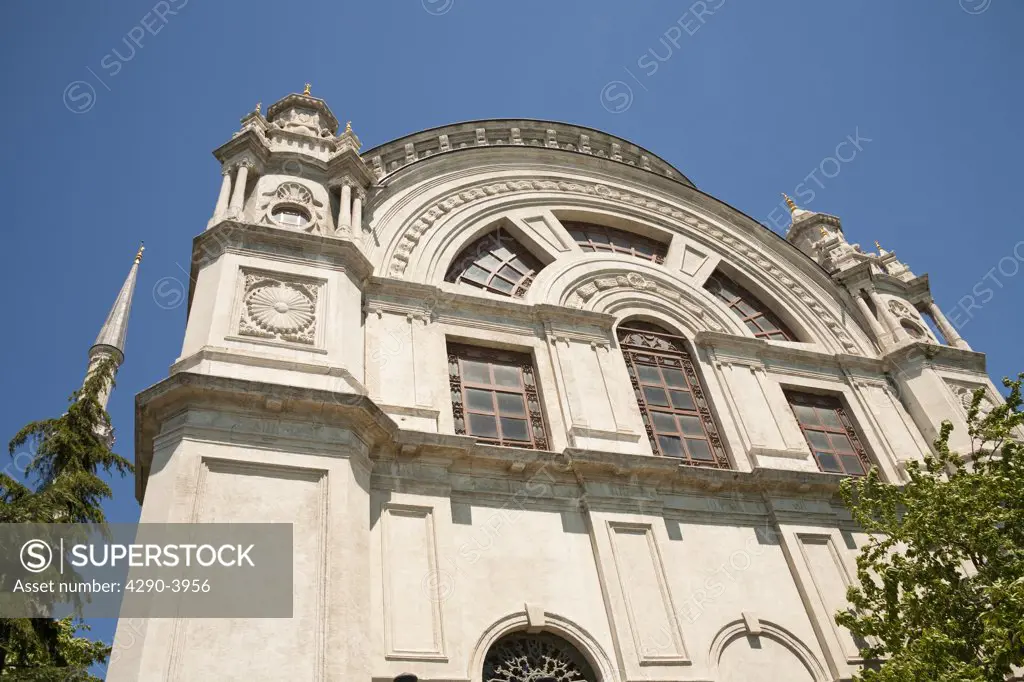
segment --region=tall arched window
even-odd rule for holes
[[[539,682],[543,680],[553,680],[557,682],[598,682],[598,678],[584,656],[568,641],[547,632],[536,633],[516,632],[503,637],[493,644],[486,654],[482,679],[486,682]]]
[[[514,297],[523,297],[532,283],[535,275],[543,266],[539,260],[506,231],[499,228],[478,239],[464,249],[454,260],[445,277],[445,281],[465,284],[494,293]]]
[[[625,321],[618,328],[618,338],[653,451],[660,455],[679,458],[692,465],[728,468],[729,464],[710,406],[683,339],[656,325],[639,321]]]
[[[705,284],[705,288],[724,302],[740,318],[755,337],[783,341],[796,341],[797,337],[769,308],[753,295],[720,272],[715,271]]]
[[[590,223],[574,221],[560,221],[583,251],[620,253],[663,264],[667,251],[668,245],[635,233]]]

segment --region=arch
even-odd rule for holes
[[[691,339],[698,331],[715,331],[744,336],[746,332],[741,322],[722,307],[710,293],[656,264],[620,254],[577,254],[560,259],[539,274],[528,297],[528,302],[553,304],[607,313],[623,318],[635,308],[647,309],[652,317],[679,330]]]
[[[531,633],[526,631],[517,631],[505,635],[493,644],[484,658],[483,677],[487,682],[529,682],[549,677],[557,682],[599,682],[587,659],[574,646],[564,639],[548,632]]]
[[[619,678],[609,656],[592,635],[574,621],[546,611],[543,615],[543,631],[550,633],[566,641],[577,650],[596,673],[600,682],[619,682]],[[472,682],[483,682],[483,667],[486,656],[494,644],[507,635],[532,629],[530,619],[525,610],[507,615],[486,628],[474,646],[466,677]]]
[[[381,208],[395,221],[384,219],[383,224],[391,223],[380,255],[374,254],[380,272],[396,278],[424,282],[440,281],[435,263],[442,250],[450,260],[447,243],[487,215],[492,222],[517,209],[544,207],[557,215],[570,211],[601,213],[683,234],[733,263],[745,265],[745,273],[803,325],[808,342],[819,342],[829,351],[860,354],[874,354],[874,345],[861,327],[851,324],[837,288],[824,273],[815,276],[801,259],[807,258],[788,242],[776,247],[763,242],[764,236],[748,227],[713,217],[710,205],[719,203],[703,195],[690,197],[682,187],[686,203],[650,188],[636,189],[609,184],[604,176],[580,177],[580,172],[532,164],[529,174],[521,167],[493,165],[461,169],[426,186],[417,186]],[[523,243],[545,262],[560,261],[579,255],[567,244]],[[704,205],[709,211],[696,212],[690,204]]]
[[[744,636],[763,637],[778,643],[792,654],[803,666],[813,682],[827,682],[831,680],[824,667],[812,651],[796,636],[783,627],[772,622],[763,620],[756,621],[761,632],[751,633],[745,619],[737,619],[726,624],[715,636],[709,648],[708,661],[708,668],[718,673],[723,655],[729,646]],[[720,679],[717,674],[715,679]]]

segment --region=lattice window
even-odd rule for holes
[[[621,323],[618,332],[618,338],[653,452],[660,455],[679,458],[690,465],[730,468],[715,420],[691,358],[681,337],[669,333],[656,325],[633,321]]]
[[[492,444],[545,450],[548,446],[532,360],[530,355],[448,343],[450,387],[456,433],[474,436],[478,441]]]
[[[755,296],[719,272],[714,272],[705,284],[705,288],[727,304],[732,311],[740,318],[755,337],[783,341],[797,341],[796,335]]]
[[[483,682],[539,682],[551,680],[558,682],[597,682],[598,678],[584,656],[568,642],[557,636],[544,632],[533,634],[518,632],[501,637],[489,650],[484,661]]]
[[[852,422],[840,400],[836,397],[787,391],[786,395],[795,416],[821,471],[861,477],[866,474],[871,464]]]
[[[667,245],[649,238],[633,233],[600,225],[575,221],[561,221],[583,251],[621,253],[663,264],[667,251]]]
[[[445,281],[465,284],[497,294],[522,298],[529,288],[536,274],[543,266],[537,258],[505,231],[500,228],[483,236],[465,248],[455,259],[445,277]]]

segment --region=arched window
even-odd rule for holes
[[[582,250],[589,252],[608,252],[625,254],[657,263],[663,263],[667,252],[667,245],[649,238],[633,233],[600,225],[575,221],[561,221]]]
[[[705,288],[727,304],[734,313],[740,318],[755,337],[783,341],[797,341],[796,335],[756,297],[717,270],[705,283]]]
[[[445,281],[465,284],[497,294],[522,298],[532,283],[535,275],[543,266],[539,260],[507,232],[500,228],[483,236],[465,248],[456,258],[446,274]]]
[[[585,658],[572,644],[561,638],[546,632],[537,633],[515,632],[501,638],[491,646],[485,657],[482,678],[484,682],[538,682],[549,679],[558,682],[598,682],[598,678]]]
[[[626,321],[619,326],[618,338],[652,448],[656,454],[679,458],[692,465],[728,468],[729,463],[708,402],[683,339],[655,325],[638,321]]]

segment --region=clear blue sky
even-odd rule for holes
[[[258,100],[268,104],[309,82],[342,121],[351,119],[366,148],[417,130],[461,120],[494,117],[524,117],[561,120],[604,129],[652,150],[680,168],[697,186],[767,224],[782,191],[794,194],[801,182],[816,192],[810,208],[841,216],[848,236],[868,248],[876,238],[930,280],[938,303],[949,313],[981,282],[976,308],[959,316],[965,339],[987,354],[993,378],[1023,370],[1021,298],[1024,290],[1024,249],[1019,208],[1024,138],[1021,133],[1024,4],[1016,0],[914,0],[859,2],[706,0],[701,19],[683,2],[416,0],[365,2],[278,2],[226,0],[121,0],[114,2],[8,2],[2,40],[7,186],[4,283],[11,311],[0,339],[4,364],[0,432],[6,439],[28,420],[59,414],[84,373],[86,354],[143,238],[147,244],[128,337],[127,358],[110,406],[122,454],[132,456],[134,394],[164,378],[182,345],[185,306],[172,307],[189,263],[192,238],[205,228],[221,179],[211,150],[227,140]],[[139,515],[130,479],[115,483],[116,499],[106,507],[111,521],[133,521]],[[836,145],[858,132],[863,140],[851,161],[833,164]],[[96,633],[109,638],[113,622],[98,620]]]

